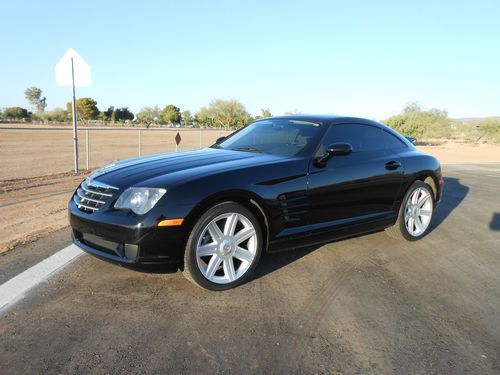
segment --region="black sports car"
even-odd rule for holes
[[[348,117],[300,115],[268,118],[254,122],[208,148],[196,151],[162,154],[125,160],[105,166],[83,181],[69,202],[69,214],[75,243],[87,252],[105,259],[127,265],[169,264],[178,266],[187,278],[202,287],[214,290],[224,290],[238,285],[253,272],[263,251],[271,252],[324,243],[341,238],[385,229],[390,235],[411,241],[419,239],[427,233],[435,209],[441,197],[443,184],[439,161],[435,158],[418,152],[407,139],[386,126],[370,120]]]

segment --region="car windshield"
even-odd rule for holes
[[[304,149],[312,140],[319,130],[319,124],[305,121],[295,120],[262,120],[250,124],[241,130],[235,133],[219,144],[212,146],[214,147],[239,151],[267,153],[281,155],[296,155]]]

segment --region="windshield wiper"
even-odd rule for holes
[[[262,153],[262,151],[252,147],[237,147],[232,149],[232,150],[239,151],[253,152]]]

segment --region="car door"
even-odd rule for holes
[[[397,154],[386,149],[381,127],[364,124],[339,124],[330,126],[315,156],[323,155],[329,145],[339,142],[348,143],[352,146],[352,153],[342,156],[333,156],[323,168],[315,164],[313,159],[310,164],[308,197],[310,205],[309,224],[312,232],[381,218],[394,214],[393,210],[394,202],[401,185],[403,177],[403,166]]]

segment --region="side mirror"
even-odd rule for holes
[[[334,156],[344,156],[352,153],[352,146],[348,143],[336,143],[328,146],[327,151],[324,155],[316,159],[315,162],[316,166],[320,167],[324,167],[330,159]]]
[[[413,144],[416,144],[414,143],[418,140],[416,138],[412,137],[405,137],[407,140]]]
[[[228,138],[224,136],[217,138],[215,144],[219,144],[226,140]]]
[[[328,147],[327,154],[331,155],[332,156],[344,156],[349,154],[352,153],[352,146],[348,143],[336,143],[334,144],[333,144]]]

